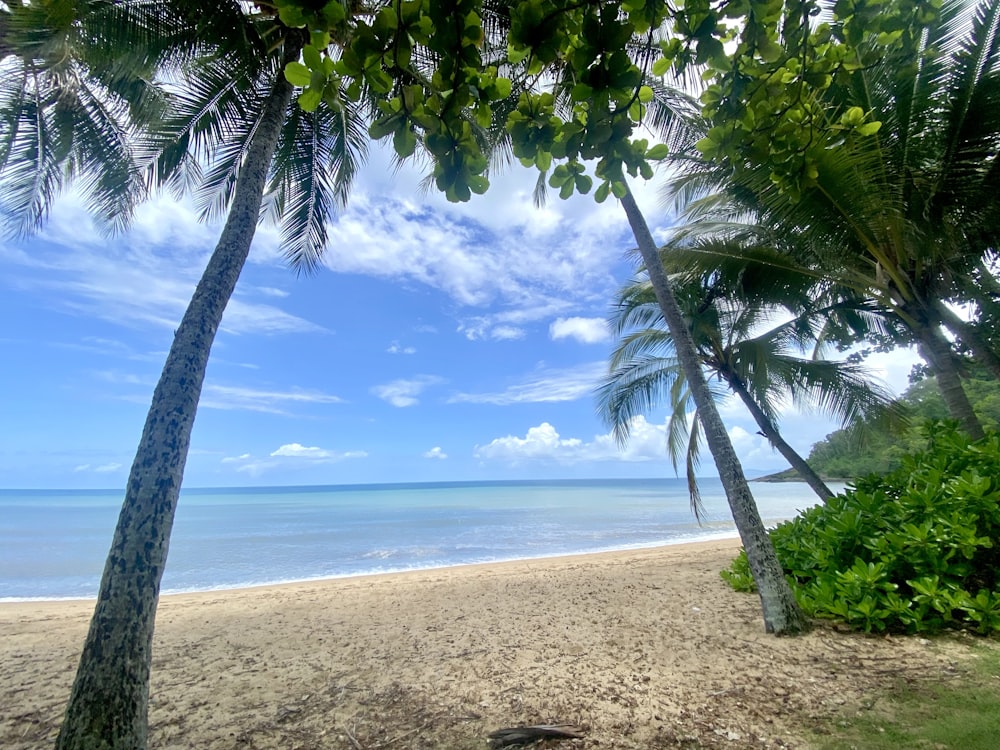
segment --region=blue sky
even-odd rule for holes
[[[532,206],[533,173],[516,166],[496,179],[488,194],[460,207],[420,190],[418,173],[392,171],[388,157],[376,150],[360,177],[347,209],[332,220],[324,267],[316,274],[298,276],[281,260],[275,229],[262,226],[213,350],[185,476],[187,487],[552,478],[675,476],[665,454],[663,410],[639,420],[627,449],[620,450],[597,415],[593,393],[613,344],[603,324],[615,290],[632,276],[626,253],[633,243],[620,205],[578,196],[564,203],[553,194],[544,209]],[[43,232],[27,241],[0,240],[0,488],[123,488],[154,385],[170,340],[219,233],[219,226],[200,224],[192,204],[160,195],[143,206],[130,233],[109,239],[98,232],[71,194],[60,201]],[[738,403],[726,400],[721,410],[748,474],[785,469]],[[781,423],[786,439],[803,453],[836,426],[826,419],[788,407]],[[899,352],[872,360],[873,370],[897,389],[904,387],[913,355]],[[634,187],[649,222],[661,237],[669,228],[669,218],[658,204],[655,181]]]

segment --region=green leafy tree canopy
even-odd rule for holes
[[[791,191],[800,190],[816,177],[815,130],[832,128],[864,136],[874,134],[880,125],[859,108],[851,108],[832,123],[822,112],[818,95],[841,76],[914,43],[937,12],[941,0],[763,0],[693,0],[682,4],[653,0],[585,2],[578,0],[511,0],[491,5],[478,0],[394,0],[349,10],[337,0],[322,5],[308,0],[277,0],[283,23],[309,29],[311,42],[285,73],[302,90],[299,101],[306,110],[325,99],[335,106],[339,97],[357,97],[363,85],[385,95],[380,116],[370,127],[373,138],[391,138],[398,155],[408,157],[422,138],[433,159],[435,184],[453,201],[464,201],[488,189],[488,159],[473,135],[467,113],[486,123],[510,96],[515,79],[523,92],[504,117],[516,158],[545,172],[562,197],[589,192],[597,179],[596,200],[625,196],[625,175],[652,177],[652,163],[666,156],[666,147],[638,136],[654,91],[643,83],[647,75],[661,76],[671,70],[701,72],[711,81],[702,98],[703,112],[712,126],[699,148],[708,155],[738,163],[750,157],[774,162],[774,180]],[[418,48],[434,61],[432,73],[412,59]],[[563,85],[556,96],[543,85],[558,80]],[[590,177],[583,162],[597,160]]]

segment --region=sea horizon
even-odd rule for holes
[[[646,548],[737,536],[719,479],[700,480],[706,514],[699,525],[690,510],[685,479],[501,480],[324,485],[182,488],[161,595],[225,590],[508,561]],[[124,491],[120,489],[79,490],[1,489],[0,494],[0,602],[94,599]],[[793,482],[753,486],[764,524],[771,526],[818,502],[807,485]]]

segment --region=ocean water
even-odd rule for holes
[[[162,586],[163,593],[235,588],[264,584],[642,547],[737,536],[719,480],[704,480],[701,485],[706,514],[700,526],[692,516],[683,479],[437,483],[341,486],[190,489],[182,491]],[[95,597],[122,498],[122,491],[50,491],[0,490],[0,601]],[[752,484],[763,521],[770,526],[817,502],[805,483]]]

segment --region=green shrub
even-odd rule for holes
[[[803,609],[811,616],[838,619],[866,632],[932,632],[951,627],[970,627],[985,635],[1000,632],[1000,435],[993,434],[973,443],[952,424],[940,423],[928,427],[929,449],[903,458],[901,468],[885,476],[870,475],[856,481],[849,490],[773,529],[771,535],[778,557]],[[744,552],[722,576],[737,590],[753,590]]]

